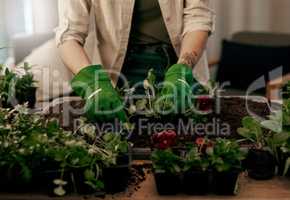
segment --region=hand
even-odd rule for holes
[[[178,63],[179,64],[187,65],[188,66],[192,67],[196,65],[198,58],[198,54],[194,51],[191,53],[185,53],[179,58]]]
[[[168,114],[174,111],[180,113],[184,113],[193,106],[193,101],[192,103],[193,97],[192,88],[195,81],[192,73],[192,69],[186,65],[180,64],[176,64],[171,66],[165,75],[164,85],[161,91],[161,95],[157,103],[158,108],[157,109],[161,110],[164,114]]]
[[[113,121],[114,119],[118,119],[123,122],[127,120],[126,114],[123,108],[124,106],[122,101],[120,97],[116,91],[113,87],[110,79],[106,71],[99,65],[87,67],[80,71],[73,79],[71,83],[74,92],[81,97],[86,100],[85,110],[88,118],[91,120],[102,122],[105,121]]]

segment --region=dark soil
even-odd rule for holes
[[[269,115],[270,111],[267,103],[262,103],[258,102],[248,99],[247,102],[244,98],[234,97],[229,98],[221,98],[220,101],[216,101],[214,108],[215,112],[207,117],[209,126],[197,131],[196,125],[192,128],[187,129],[192,123],[191,121],[183,120],[184,126],[180,128],[180,121],[174,119],[174,126],[179,136],[179,142],[189,141],[193,141],[197,137],[201,136],[235,138],[239,138],[237,132],[237,128],[241,127],[241,122],[242,118],[249,115],[249,111],[254,114],[261,117],[266,117]],[[48,113],[45,115],[49,118],[53,118],[57,119],[62,127],[66,130],[74,130],[76,127],[76,122],[79,117],[83,116],[83,112],[82,109],[85,103],[81,101],[72,101],[50,108]],[[141,135],[137,126],[137,130],[131,135],[129,140],[134,143],[134,146],[141,148],[147,147],[151,147],[151,136],[153,129],[148,131],[148,129],[141,130]],[[148,119],[148,123],[155,122],[164,124],[169,122],[165,120],[162,121],[154,119]],[[79,111],[75,111],[76,108]]]
[[[236,97],[237,98],[221,98],[220,109],[221,107],[220,112],[216,111],[212,118],[216,118],[220,120],[220,124],[225,123],[230,125],[231,133],[230,137],[232,138],[236,138],[237,136],[237,129],[241,126],[241,122],[243,118],[250,115],[249,111],[250,112],[260,117],[266,118],[270,113],[269,106],[265,103],[256,102],[251,100],[248,100],[248,102],[244,99]]]
[[[128,188],[126,193],[128,197],[131,197],[134,193],[134,192],[138,191],[141,187],[141,183],[145,181],[147,177],[147,176],[151,171],[152,168],[151,165],[147,164],[139,164],[137,165],[132,165],[131,171],[131,175],[129,181]]]

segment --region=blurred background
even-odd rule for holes
[[[290,32],[290,0],[212,0],[212,6],[216,12],[216,30],[210,40],[208,47],[208,52],[209,60],[212,65],[218,64],[223,50],[223,39],[231,39],[235,33],[243,31],[270,33],[280,33],[274,37],[287,38],[285,44],[290,46],[290,37],[287,37]],[[12,63],[16,64],[20,62],[36,48],[40,46],[48,40],[53,38],[53,30],[57,25],[58,21],[57,4],[57,0],[0,0],[0,47],[11,47],[0,50],[0,63]],[[280,41],[280,47],[283,42]]]

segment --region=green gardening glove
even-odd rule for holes
[[[71,83],[72,88],[75,93],[83,98],[86,102],[85,107],[85,111],[89,119],[100,122],[108,121],[110,122],[115,119],[119,119],[120,121],[125,122],[127,118],[125,112],[123,108],[124,107],[123,102],[117,92],[113,87],[110,79],[106,71],[99,64],[94,66],[89,66],[81,70],[73,79]]]
[[[165,75],[164,81],[160,96],[157,102],[158,109],[164,114],[170,114],[173,112],[180,114],[184,113],[193,106],[193,85],[197,81],[193,78],[192,69],[186,65],[180,64],[175,64],[169,68]]]

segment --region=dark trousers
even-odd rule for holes
[[[137,88],[136,86],[136,90],[144,90],[141,87],[143,82],[146,78],[147,74],[150,69],[154,69],[155,75],[156,73],[156,78],[157,82],[162,82],[164,78],[164,75],[168,67],[169,67],[177,62],[177,57],[172,45],[161,43],[157,43],[155,44],[143,44],[129,45],[129,46],[123,67],[121,73],[123,77],[127,79],[127,87],[132,87],[138,83],[139,83]],[[118,84],[119,88],[126,86],[125,81],[120,78]]]

